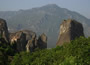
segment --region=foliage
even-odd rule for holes
[[[90,37],[88,38],[87,38],[82,37],[78,38],[70,42],[71,43],[66,43],[62,46],[58,46],[55,48],[50,49],[46,49],[40,50],[41,49],[36,49],[36,51],[31,53],[24,52],[18,53],[15,55],[13,60],[11,64],[12,65],[90,65]]]
[[[7,43],[1,36],[0,39],[0,65],[8,65],[10,63],[11,59],[14,54],[14,50],[9,44],[11,43]]]

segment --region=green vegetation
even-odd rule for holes
[[[9,65],[10,61],[11,63],[12,57],[13,57],[15,53],[13,48],[12,47],[14,46],[10,46],[9,43],[7,43],[4,39],[0,37],[0,65]]]
[[[35,52],[29,53],[25,52],[17,53],[14,57],[13,62],[12,60],[11,65],[90,65],[90,37],[88,38],[87,38],[82,37],[78,38],[73,41],[72,41],[69,43],[68,44],[66,43],[62,46],[57,46],[56,48],[48,49],[44,49],[42,50],[38,49],[37,48]]]
[[[78,38],[74,40],[69,43],[66,43],[62,46],[57,46],[56,48],[48,49],[44,49],[42,50],[37,48],[36,50],[35,48],[35,52],[30,53],[24,52],[16,53],[14,49],[15,49],[15,45],[10,46],[9,44],[5,42],[6,41],[2,38],[0,38],[0,65],[90,65],[90,37],[88,38],[81,37],[79,38]]]

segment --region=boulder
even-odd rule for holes
[[[70,41],[75,39],[77,37],[84,36],[83,29],[83,28],[82,24],[76,21],[77,20],[67,19],[69,20],[64,20],[60,26],[60,31],[58,39],[58,43],[57,41],[56,45],[63,45],[63,43],[67,42],[71,42]]]

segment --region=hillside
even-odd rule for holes
[[[90,36],[90,19],[88,19],[85,17],[76,12],[71,11],[65,8],[62,8],[54,4],[50,4],[42,7],[34,8],[26,10],[12,11],[0,11],[0,18],[3,18],[7,20],[8,26],[10,31],[20,30],[23,29],[27,29],[32,30],[38,34],[39,35],[44,32],[48,37],[48,47],[55,47],[59,31],[59,27],[62,21],[62,20],[67,19],[69,18],[74,19],[82,23],[85,30],[84,31],[86,36]]]
[[[32,52],[25,52],[25,51],[18,53],[14,51],[16,51],[15,46],[16,45],[7,45],[6,42],[2,42],[4,41],[1,37],[0,40],[0,65],[90,65],[90,37],[86,38],[85,37],[81,37],[79,38],[78,38],[72,41],[68,44],[67,43],[62,46],[57,46],[56,48],[48,49],[42,49],[42,50],[38,48],[36,49],[35,50],[35,51],[31,53]]]

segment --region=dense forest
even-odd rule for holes
[[[5,40],[2,38],[0,38],[0,65],[90,65],[90,37],[87,38],[83,37],[79,37],[81,38],[77,38],[69,43],[64,43],[64,45],[62,46],[57,46],[56,48],[40,49],[38,48],[33,51],[35,52],[28,52],[22,51],[24,52],[19,52],[19,53],[15,50],[16,46],[15,44],[13,45],[8,45],[7,41],[6,43]]]

